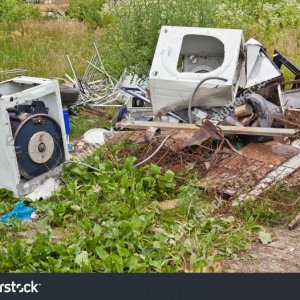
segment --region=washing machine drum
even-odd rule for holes
[[[63,159],[63,145],[61,129],[57,122],[49,116],[45,114],[40,114],[36,115],[32,115],[21,123],[15,132],[14,137],[16,154],[19,167],[19,171],[22,176],[27,179],[31,179],[45,173],[50,170],[60,165]]]

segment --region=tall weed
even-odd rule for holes
[[[76,18],[82,21],[84,21],[90,24],[94,27],[96,28],[96,27],[101,25],[101,16],[100,16],[103,4],[104,4],[104,0],[72,0],[69,2],[68,11],[68,15],[72,18]]]
[[[102,13],[102,22],[107,28],[103,49],[106,62],[110,66],[111,70],[120,75],[125,68],[130,68],[140,75],[148,74],[161,26],[165,25],[182,26],[191,26],[208,27],[216,25],[213,15],[215,7],[215,4],[207,0],[166,0],[162,1],[156,0],[121,0],[116,3],[104,6]]]
[[[0,20],[9,23],[14,22],[18,22],[27,19],[31,19],[40,15],[39,10],[36,6],[28,4],[23,3],[23,1],[19,0],[1,0],[0,3]]]

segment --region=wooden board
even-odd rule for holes
[[[273,128],[251,127],[229,126],[217,126],[223,131],[225,135],[243,135],[266,136],[296,136],[300,132],[299,130],[280,128]],[[147,121],[125,121],[118,124],[118,127],[123,128],[134,128],[147,129],[150,127],[155,127],[163,129],[167,129],[172,130],[176,129],[181,130],[199,130],[200,126],[192,124],[178,123],[149,122]]]

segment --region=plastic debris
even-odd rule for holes
[[[34,191],[26,196],[26,198],[28,198],[34,201],[39,200],[44,200],[51,197],[55,191],[57,191],[60,187],[60,185],[58,179],[54,178],[49,178],[35,189]]]
[[[93,128],[95,129],[91,129],[84,133],[84,140],[87,144],[96,146],[97,145],[103,145],[105,144],[104,133],[108,131],[107,130],[100,128]]]
[[[8,223],[6,222],[10,219],[16,219],[24,221],[30,221],[35,213],[36,211],[35,209],[25,204],[24,201],[19,201],[13,209],[7,214],[1,217],[0,216],[0,221],[4,223]]]

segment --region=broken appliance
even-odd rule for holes
[[[184,27],[162,26],[150,72],[150,84],[151,100],[154,116],[162,115],[188,108],[190,113],[191,107],[210,108],[223,107],[235,101],[236,97],[246,90],[256,91],[276,81],[282,81],[282,75],[278,66],[269,58],[262,45],[254,39],[250,39],[247,43],[244,43],[243,31],[235,29],[223,29]],[[191,115],[188,120],[191,122]]]
[[[58,173],[61,169],[62,165],[68,158],[67,142],[63,116],[59,86],[57,80],[26,77],[22,76],[0,83],[0,147],[1,151],[0,162],[0,187],[12,190],[15,196],[25,195],[33,191],[42,181],[51,176]]]
[[[246,89],[260,85],[264,86],[266,82],[275,80],[280,80],[282,75],[278,67],[268,56],[262,44],[252,38],[245,43],[246,54],[245,67],[245,72],[241,72],[241,86]]]
[[[244,40],[242,30],[229,29],[220,29],[185,27],[162,26],[150,73],[150,87],[151,97],[154,115],[160,113],[164,114],[169,111],[188,107],[188,102],[195,88],[200,81],[209,77],[222,77],[225,81],[214,79],[204,82],[195,95],[193,103],[194,106],[224,106],[235,98],[239,85],[240,74],[243,62],[244,48]]]
[[[278,92],[280,101],[280,105],[284,116],[284,124],[286,128],[300,128],[299,120],[300,116],[300,79],[296,80],[286,81],[278,85]],[[296,88],[291,88],[290,86],[294,87]]]

